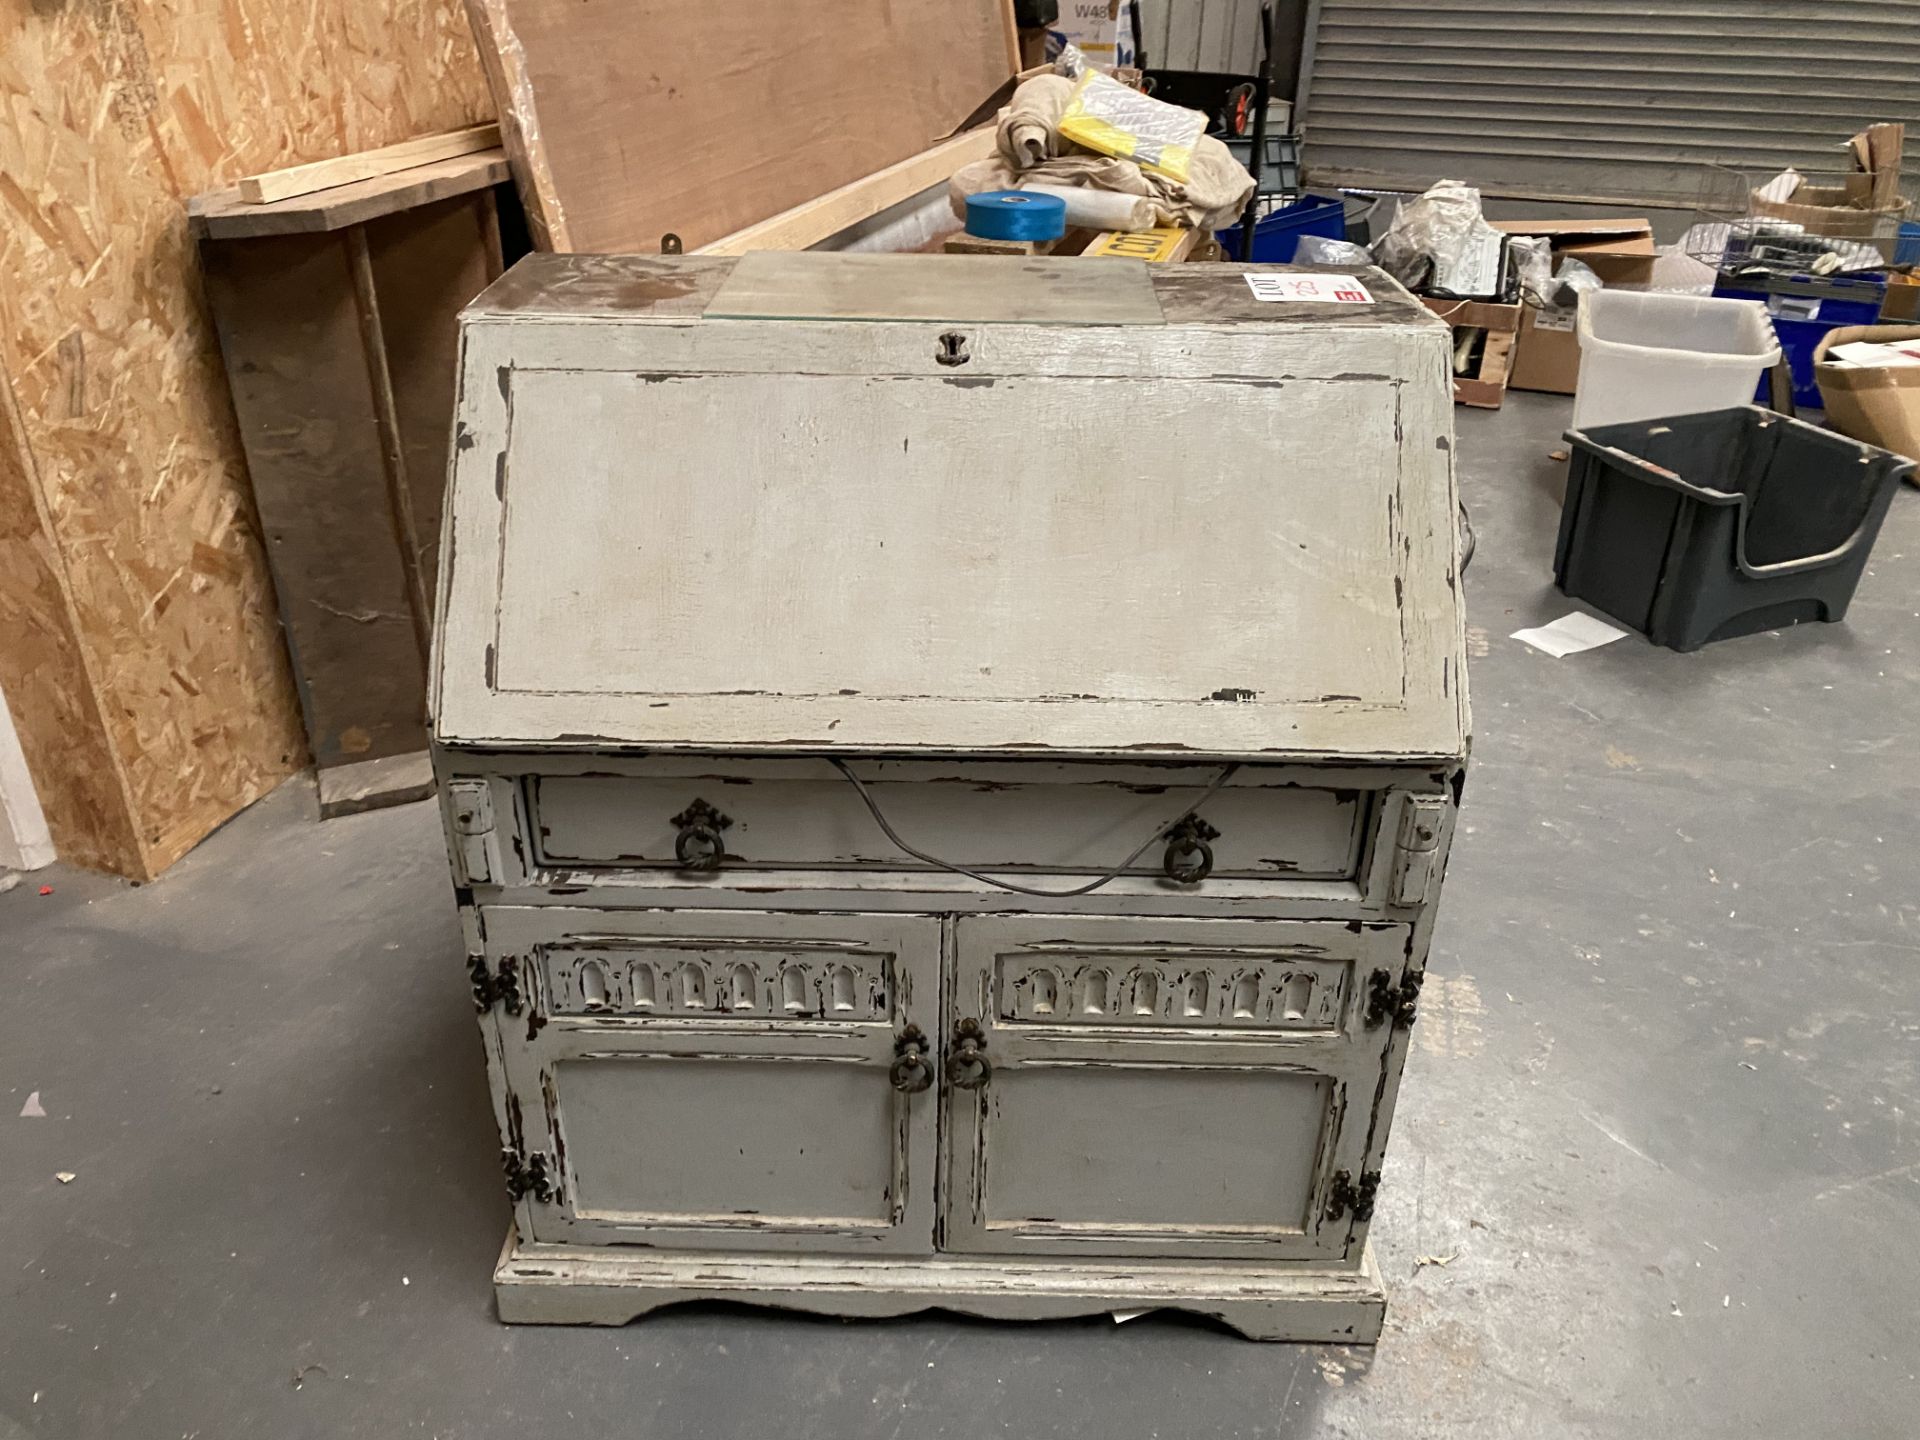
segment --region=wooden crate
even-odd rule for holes
[[[1422,297],[1426,307],[1452,325],[1457,337],[1462,329],[1477,328],[1487,331],[1478,371],[1468,376],[1454,375],[1454,402],[1478,408],[1497,409],[1502,407],[1509,380],[1523,309],[1522,305]]]

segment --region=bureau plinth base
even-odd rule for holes
[[[725,1300],[848,1317],[887,1317],[937,1309],[1004,1320],[1054,1319],[1118,1311],[1164,1308],[1211,1316],[1252,1340],[1370,1345],[1380,1337],[1386,1296],[1370,1244],[1359,1268],[1206,1265],[1153,1267],[1086,1261],[747,1255],[521,1243],[511,1228],[494,1277],[499,1317],[505,1323],[621,1325],[679,1301]]]

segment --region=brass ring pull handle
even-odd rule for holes
[[[890,1081],[896,1090],[909,1094],[921,1093],[929,1089],[934,1082],[934,1070],[928,1058],[927,1039],[918,1026],[909,1025],[900,1033],[895,1046],[896,1055],[890,1068]]]
[[[945,1069],[947,1081],[956,1088],[971,1090],[983,1087],[992,1077],[992,1065],[985,1053],[986,1037],[978,1019],[967,1018],[960,1021],[956,1027]]]
[[[1163,859],[1163,872],[1178,884],[1197,884],[1208,876],[1213,868],[1214,856],[1209,842],[1219,836],[1218,830],[1195,814],[1190,813],[1164,833],[1167,844]]]
[[[688,807],[669,821],[679,831],[675,843],[676,856],[682,868],[705,871],[717,869],[725,856],[725,845],[721,833],[732,825],[732,819],[720,812],[703,799],[697,797]]]

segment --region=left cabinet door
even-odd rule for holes
[[[476,1000],[484,1006],[509,1187],[516,1191],[521,1234],[538,1241],[705,1249],[927,1254],[932,1252],[936,1142],[933,1037],[938,1034],[940,928],[935,919],[878,915],[780,915],[730,911],[600,911],[566,907],[483,908],[485,974],[476,974]]]

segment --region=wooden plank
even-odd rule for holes
[[[252,204],[275,203],[352,183],[388,176],[420,165],[499,147],[501,142],[499,125],[488,123],[451,132],[414,138],[397,144],[244,177],[237,185],[242,200]]]
[[[802,250],[947,180],[957,169],[986,157],[993,152],[995,129],[988,127],[958,135],[926,151],[754,225],[699,247],[694,253],[712,255],[738,255],[757,250]]]
[[[656,253],[669,232],[696,249],[921,153],[958,129],[1011,72],[1006,0],[974,0],[913,11],[884,0],[851,0],[827,8],[757,0],[729,7],[724,24],[699,0],[663,0],[647,5],[582,6],[575,0],[466,0],[536,244],[543,249],[614,253]]]
[[[1056,241],[1024,241],[1002,240],[968,234],[961,232],[947,237],[942,244],[943,253],[1027,257],[1052,253]]]
[[[187,202],[191,228],[197,238],[229,239],[278,234],[325,232],[506,183],[512,178],[504,149],[493,148],[338,187],[317,194],[264,205],[252,205],[242,199],[236,186],[196,195]]]
[[[312,754],[322,768],[424,749],[423,665],[390,516],[380,419],[359,324],[347,233],[206,243],[207,292],[219,331],[254,499],[262,523],[287,645],[291,652]]]
[[[385,481],[388,515],[405,587],[408,614],[423,664],[430,650],[430,612],[422,569],[422,548],[407,475],[391,372],[388,367],[385,336],[364,227],[355,227],[344,233],[354,311],[360,335]]]
[[[420,800],[432,794],[436,785],[429,756],[423,750],[320,769],[318,776],[319,811],[323,820]]]
[[[495,197],[485,190],[459,203],[445,203],[376,220],[365,228],[382,325],[386,361],[392,382],[394,421],[409,493],[418,563],[428,597],[433,591],[452,426],[452,400],[458,357],[457,313],[502,272]]]

